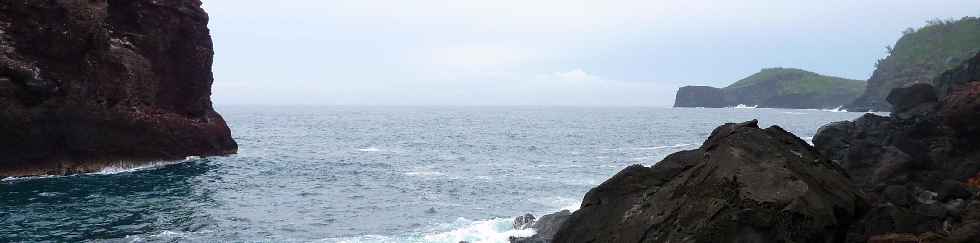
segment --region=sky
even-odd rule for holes
[[[215,45],[213,100],[216,105],[270,105],[489,106],[672,106],[675,91],[683,85],[708,85],[723,87],[767,67],[801,68],[823,74],[865,80],[872,74],[875,61],[886,56],[886,46],[893,45],[905,28],[923,26],[927,20],[980,16],[980,0],[833,0],[811,1],[769,0],[714,1],[698,0],[612,0],[581,1],[567,0],[387,0],[204,0]]]

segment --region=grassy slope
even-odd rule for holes
[[[908,32],[898,41],[888,57],[878,65],[921,66],[930,72],[930,76],[934,76],[945,70],[955,67],[967,58],[980,50],[980,18],[964,18],[957,21],[932,21],[926,26],[914,31]]]
[[[891,89],[918,82],[930,82],[942,72],[956,66],[980,50],[980,18],[972,17],[967,17],[954,21],[941,21],[937,20],[929,21],[927,25],[918,29],[909,28],[897,42],[893,48],[889,48],[889,56],[876,62],[876,71],[869,81],[866,93],[853,104],[852,108],[879,110],[890,110],[888,104],[884,100]]]
[[[725,88],[729,90],[748,88],[755,86],[768,86],[773,82],[777,82],[780,88],[777,95],[811,95],[833,93],[843,93],[852,94],[856,96],[864,92],[865,85],[864,81],[846,79],[842,78],[822,75],[804,70],[788,68],[769,68],[739,81]]]

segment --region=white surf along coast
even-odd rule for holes
[[[147,163],[141,163],[119,162],[111,164],[103,168],[96,172],[68,175],[47,175],[37,176],[15,177],[7,177],[0,180],[0,181],[5,182],[56,178],[91,175],[111,175],[123,173],[128,173],[140,171],[149,170],[165,167],[171,165],[200,160],[202,158],[198,156],[189,156],[182,160],[166,161],[155,161]]]

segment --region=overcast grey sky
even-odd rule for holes
[[[730,1],[681,0],[604,0],[600,1],[540,0],[437,1],[431,0],[376,1],[372,0],[204,0],[216,48],[214,98],[216,105],[247,104],[386,105],[575,105],[598,106],[671,106],[676,88],[685,85],[726,85],[766,67],[794,67],[847,78],[868,79],[876,60],[885,56],[885,47],[894,43],[904,28],[922,26],[926,20],[980,15],[980,0],[841,0],[801,1],[756,0]]]

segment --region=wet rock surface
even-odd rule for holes
[[[510,242],[515,243],[543,243],[552,242],[555,235],[562,226],[571,215],[572,213],[568,210],[564,210],[562,211],[542,216],[541,218],[534,222],[532,226],[528,227],[535,230],[536,234],[531,237],[515,237],[510,239]],[[519,222],[525,222],[529,214],[515,219],[515,229],[527,229],[525,228],[518,228]]]
[[[120,0],[67,0],[61,1],[10,0],[0,2],[0,157],[0,177],[45,174],[68,174],[97,170],[109,163],[183,159],[188,156],[224,155],[237,152],[237,146],[221,116],[213,110],[210,99],[212,79],[211,67],[213,52],[208,27],[208,16],[201,8],[200,0],[144,1]]]

